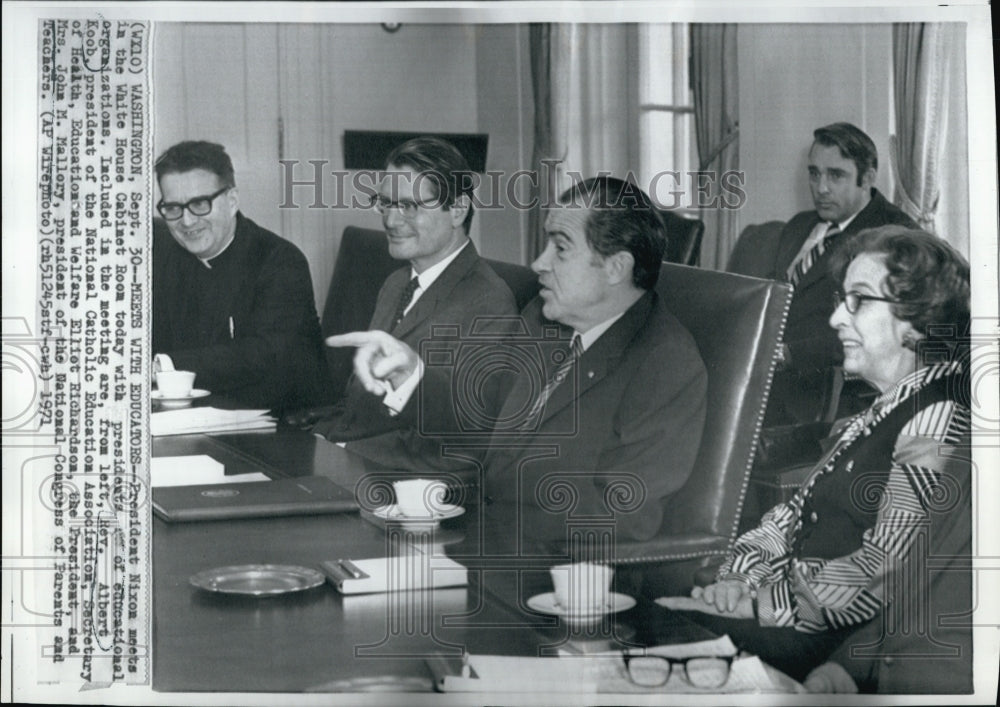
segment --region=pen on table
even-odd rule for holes
[[[358,579],[362,578],[363,572],[348,559],[338,559],[338,564],[354,578]]]
[[[231,339],[235,338],[234,337],[234,321],[232,316],[230,316],[228,321],[229,327],[229,334]]]

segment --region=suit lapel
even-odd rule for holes
[[[421,296],[392,333],[398,338],[404,338],[412,332],[437,311],[440,305],[448,301],[455,286],[471,271],[478,261],[479,257],[474,245],[470,241],[455,259]],[[450,322],[441,322],[442,325]]]
[[[574,379],[556,388],[546,405],[542,417],[542,422],[555,415],[596,386],[608,375],[616,370],[628,346],[647,321],[657,296],[655,292],[649,291],[633,304],[617,322],[613,325],[585,351],[574,368]]]
[[[881,225],[881,215],[883,199],[878,191],[873,189],[870,201],[857,215],[842,233],[833,237],[832,242],[828,243],[823,255],[816,261],[799,282],[795,288],[800,291],[807,289],[817,282],[821,281],[828,275],[827,268],[832,254],[847,236],[876,225]]]
[[[410,276],[411,267],[408,265],[391,273],[386,280],[376,305],[369,329],[376,330],[391,331],[396,306]]]

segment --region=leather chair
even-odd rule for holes
[[[616,547],[619,569],[636,568],[642,574],[643,592],[650,596],[690,591],[697,570],[720,562],[735,540],[791,294],[789,285],[772,281],[664,263],[656,291],[694,337],[708,371],[707,411],[703,437],[693,473],[683,488],[666,501],[664,526],[658,536],[648,541],[619,543]]]
[[[347,332],[367,329],[374,311],[379,290],[388,275],[406,264],[390,257],[385,232],[355,227],[346,227],[343,234],[322,315],[321,328],[324,337]],[[512,290],[520,309],[537,294],[539,288],[536,274],[525,266],[487,259],[487,261]],[[339,399],[352,372],[353,351],[349,349],[335,349],[327,347],[326,353],[334,390]]]
[[[758,456],[751,479],[751,488],[745,506],[741,531],[754,527],[763,513],[779,502],[787,501],[804,480],[821,453],[819,440],[826,435],[837,415],[841,391],[844,385],[843,371],[839,367],[830,370],[825,386],[816,402],[817,415],[815,419],[801,424],[765,428],[762,432]],[[783,274],[774,272],[774,260],[784,221],[770,221],[745,227],[730,256],[727,268],[729,272],[765,278],[782,278]]]
[[[700,259],[700,249],[705,227],[704,222],[700,220],[685,218],[669,210],[660,209],[658,212],[666,228],[668,245],[664,260],[668,262],[692,266],[698,266]]]
[[[750,225],[743,229],[730,255],[726,271],[755,277],[773,278],[774,260],[781,231],[786,222],[781,221],[770,221],[762,224]]]

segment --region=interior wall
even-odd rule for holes
[[[349,129],[390,130],[422,132],[476,132],[478,128],[474,27],[463,25],[431,25],[405,24],[393,34],[376,25],[315,24],[311,25],[283,25],[279,29],[281,75],[280,98],[284,140],[282,159],[297,161],[295,179],[311,179],[314,171],[308,160],[328,160],[323,203],[337,208],[312,209],[313,190],[310,186],[294,188],[296,208],[283,210],[283,235],[291,239],[304,238],[303,248],[312,268],[318,308],[323,308],[343,229],[350,225],[381,229],[381,219],[375,211],[353,208],[351,201],[356,192],[349,183],[355,175],[335,179],[329,172],[343,169],[343,131]],[[478,224],[474,224],[472,239],[478,242]]]
[[[276,207],[278,186],[277,95],[277,33],[274,25],[254,24],[200,24],[154,23],[154,102],[153,154],[158,155],[178,141],[196,139],[210,140],[224,145],[233,161],[242,205],[247,215],[264,227],[280,232],[280,215]]]
[[[377,25],[157,24],[155,43],[155,149],[158,153],[182,139],[210,139],[224,144],[234,160],[244,213],[299,246],[309,260],[318,309],[323,307],[343,229],[350,225],[381,228],[377,213],[351,208],[351,175],[336,178],[331,172],[343,169],[343,131],[347,129],[489,133],[487,169],[510,174],[531,160],[530,79],[527,65],[527,27],[515,25],[405,25],[392,34]],[[523,263],[521,249],[527,213],[512,207],[503,188],[500,208],[480,211],[473,223],[472,238],[485,256]],[[286,199],[283,168],[278,159],[296,160],[294,180],[313,179],[311,160],[323,160],[323,208],[313,208],[314,188],[303,185],[292,189],[293,208],[278,208]]]
[[[738,38],[740,150],[740,168],[745,172],[747,201],[740,213],[740,227],[772,220],[786,221],[797,212],[813,208],[807,181],[807,158],[814,128],[838,121],[852,122],[871,136],[878,150],[879,166],[876,187],[891,200],[892,182],[889,160],[889,137],[891,126],[891,23],[877,24],[740,24]]]
[[[527,179],[510,180],[513,174],[530,166],[533,147],[534,111],[529,59],[529,30],[526,24],[479,25],[476,30],[476,72],[479,122],[478,131],[490,135],[487,159],[487,171],[500,173],[497,179],[499,199],[494,199],[485,187],[480,189],[480,200],[498,208],[481,209],[475,218],[480,224],[481,241],[479,250],[484,256],[504,261],[524,264],[528,262],[526,235],[528,231],[530,188]]]

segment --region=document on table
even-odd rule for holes
[[[277,423],[275,418],[268,414],[268,410],[225,410],[209,407],[199,407],[153,413],[150,417],[150,428],[153,436],[163,436],[196,433],[208,434],[216,432],[233,432],[263,429],[274,429]]]
[[[151,484],[153,488],[180,486],[249,482],[269,480],[267,476],[258,472],[242,474],[226,475],[224,465],[207,455],[155,457],[151,459]]]

